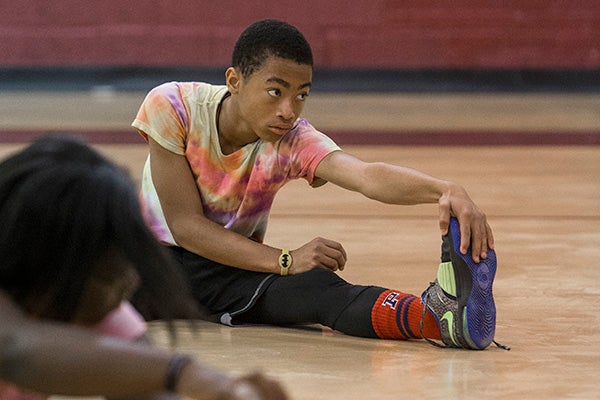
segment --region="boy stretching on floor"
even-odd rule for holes
[[[494,340],[495,310],[492,287],[496,266],[492,232],[484,215],[460,185],[438,179],[408,168],[381,163],[367,163],[341,150],[339,146],[300,117],[312,85],[313,63],[310,45],[296,28],[282,21],[264,20],[252,24],[240,36],[233,51],[232,64],[225,72],[225,85],[218,86],[197,82],[170,82],[153,89],[144,101],[132,125],[149,141],[149,155],[143,173],[142,195],[147,221],[160,240],[167,245],[191,283],[196,300],[223,324],[256,323],[283,325],[305,323],[318,323],[350,335],[390,339],[425,338],[438,345],[483,350]],[[438,202],[443,239],[441,260],[436,279],[420,297],[389,288],[349,284],[336,274],[346,264],[346,252],[340,243],[324,238],[316,238],[296,249],[278,249],[263,243],[270,209],[277,191],[289,180],[304,178],[313,188],[329,182],[381,202],[406,205]]]

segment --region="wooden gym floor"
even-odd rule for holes
[[[530,94],[445,94],[427,95],[327,94],[311,96],[305,115],[324,132],[332,131],[345,149],[366,160],[381,160],[414,167],[430,174],[461,183],[486,213],[494,230],[499,264],[494,288],[497,310],[496,340],[513,348],[509,352],[493,347],[481,352],[439,349],[420,341],[385,341],[348,337],[317,326],[294,328],[264,327],[228,327],[201,322],[199,335],[193,336],[185,325],[180,326],[179,349],[192,352],[208,364],[238,374],[258,368],[283,381],[294,400],[403,398],[444,399],[591,399],[600,397],[600,150],[600,96],[593,94],[534,95]],[[350,282],[380,285],[420,294],[434,278],[439,257],[439,238],[435,205],[405,207],[377,204],[330,185],[312,190],[302,181],[284,187],[274,206],[267,243],[295,248],[318,235],[342,241],[349,255],[348,267],[340,274]],[[0,94],[0,156],[13,152],[42,131],[87,131],[95,146],[131,171],[138,180],[147,149],[128,126],[145,93],[117,93],[101,89],[90,92],[52,93],[12,92]],[[153,324],[150,330],[160,346],[166,345],[163,327]],[[434,145],[417,146],[428,141]]]

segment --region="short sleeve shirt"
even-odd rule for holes
[[[133,341],[145,335],[147,331],[147,325],[144,319],[129,301],[122,301],[119,307],[112,311],[99,323],[88,328],[98,333]]]
[[[132,125],[147,139],[148,135],[167,150],[186,157],[200,194],[202,211],[207,218],[231,230],[262,243],[265,236],[269,213],[276,193],[283,185],[291,180],[302,178],[314,187],[325,183],[315,176],[315,169],[327,154],[341,149],[329,137],[318,131],[304,119],[298,119],[292,129],[276,142],[272,143],[259,139],[228,155],[222,154],[217,129],[217,111],[220,103],[227,94],[227,87],[197,82],[170,82],[154,88],[146,97]],[[153,183],[148,158],[143,173],[141,195],[145,216],[151,228],[164,244],[176,245],[165,219]]]

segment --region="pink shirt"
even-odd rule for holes
[[[110,313],[99,323],[96,325],[88,327],[98,333],[110,336],[117,337],[133,341],[144,335],[147,330],[146,322],[133,306],[127,301],[123,301],[120,306],[120,307]]]

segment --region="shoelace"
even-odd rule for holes
[[[441,344],[425,336],[423,332],[423,322],[428,308],[427,305],[429,298],[429,292],[431,288],[435,285],[435,282],[430,282],[429,287],[425,291],[424,301],[424,305],[421,317],[419,324],[419,329],[422,337],[430,344],[436,347],[441,348],[451,348],[452,346],[447,345],[444,343]],[[508,351],[512,350],[510,347],[502,344],[494,340],[491,341],[499,348]]]

